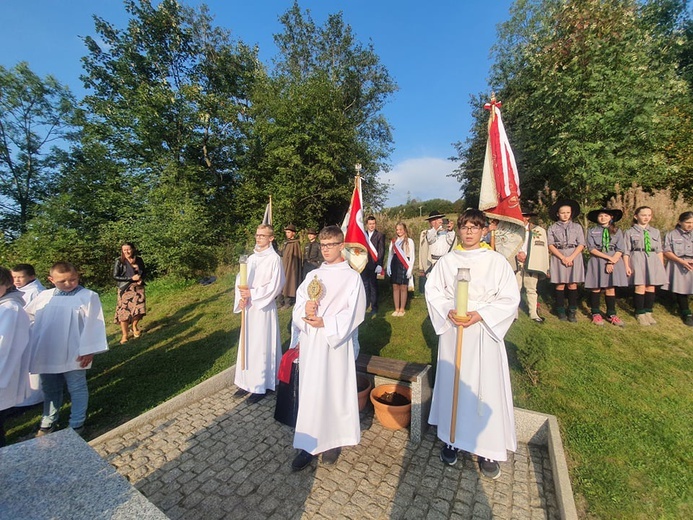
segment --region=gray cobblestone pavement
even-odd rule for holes
[[[296,452],[292,447],[293,429],[274,420],[274,393],[255,404],[248,403],[247,398],[234,396],[234,385],[137,429],[92,446],[153,503],[172,519],[368,519],[543,519],[559,518],[548,453],[545,447],[520,445],[517,452],[501,465],[502,476],[494,481],[482,477],[473,458],[467,456],[452,467],[444,466],[439,459],[441,443],[435,436],[435,429],[429,427],[419,447],[409,445],[407,430],[391,431],[380,426],[369,407],[361,415],[362,439],[358,446],[345,448],[334,466],[323,466],[316,460],[311,468],[293,474],[290,464]]]

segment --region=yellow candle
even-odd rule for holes
[[[247,284],[247,263],[242,261],[239,265],[240,270],[239,271],[239,285],[242,286],[246,286]]]
[[[457,316],[467,316],[468,294],[468,290],[469,282],[465,280],[457,280],[456,303],[456,312]]]

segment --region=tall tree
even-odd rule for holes
[[[172,235],[159,229],[158,238],[144,228],[161,218],[160,226],[187,227],[190,213],[197,214],[201,221],[215,222],[214,226],[200,225],[195,241],[200,248],[211,248],[227,239],[236,219],[234,197],[240,174],[237,159],[245,147],[243,123],[247,116],[249,93],[259,68],[257,50],[232,41],[229,32],[213,26],[212,18],[204,5],[197,9],[186,7],[173,0],[163,0],[154,7],[150,0],[125,0],[125,7],[131,18],[126,29],[118,29],[104,19],[94,17],[98,38],[85,37],[88,53],[83,59],[85,87],[92,91],[84,101],[90,115],[86,130],[105,144],[137,189],[133,191],[133,205],[141,218],[132,224],[162,258],[179,258],[181,244],[163,238]],[[185,257],[183,271],[209,268],[209,254]],[[170,212],[163,201],[177,197],[188,212]]]
[[[31,71],[27,62],[21,62],[9,70],[0,65],[0,220],[8,238],[13,238],[25,230],[27,222],[32,216],[35,205],[43,199],[49,191],[48,182],[56,171],[55,155],[61,146],[65,146],[70,138],[71,120],[76,103],[68,88],[62,85],[51,75],[41,78]]]
[[[282,223],[292,221],[301,225],[319,225],[341,221],[346,211],[353,186],[354,163],[361,163],[364,171],[364,197],[373,210],[381,206],[387,195],[387,187],[377,180],[377,171],[387,168],[386,160],[391,150],[392,139],[390,126],[380,111],[388,98],[397,88],[371,45],[364,45],[357,40],[350,26],[344,23],[341,13],[330,15],[323,26],[316,26],[308,10],[303,13],[296,2],[280,19],[284,32],[274,36],[279,52],[274,73],[265,77],[254,92],[251,114],[253,118],[253,145],[248,155],[249,165],[244,189],[247,211],[260,212],[267,195],[274,195],[275,214]]]
[[[533,198],[538,191],[546,187],[590,205],[602,203],[611,195],[616,184],[629,185],[634,181],[647,188],[671,185],[675,179],[688,179],[679,185],[690,184],[693,171],[685,156],[691,156],[690,139],[683,139],[685,151],[681,153],[680,131],[690,135],[690,113],[686,102],[689,98],[688,86],[679,78],[673,54],[661,50],[662,36],[680,23],[666,16],[678,16],[676,9],[658,9],[653,17],[652,2],[641,3],[634,0],[521,0],[514,3],[511,19],[500,26],[500,37],[494,52],[495,60],[491,81],[504,105],[504,121],[516,154],[525,197]]]

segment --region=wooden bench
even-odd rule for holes
[[[411,442],[418,445],[421,441],[428,423],[432,394],[430,376],[431,366],[426,364],[407,362],[395,359],[360,353],[355,364],[357,371],[372,377],[374,386],[395,382],[404,384],[410,387],[412,392],[410,438]]]

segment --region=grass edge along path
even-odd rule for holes
[[[691,502],[693,398],[691,392],[693,335],[670,310],[659,304],[655,310],[658,326],[639,328],[626,305],[619,311],[627,327],[596,327],[589,322],[584,304],[577,325],[559,322],[542,303],[541,313],[548,318],[544,326],[531,322],[523,312],[506,337],[516,406],[558,416],[574,489],[582,518],[693,518]],[[234,364],[241,317],[231,312],[233,274],[225,274],[210,286],[161,278],[147,286],[148,315],[142,322],[144,335],[119,346],[119,329],[113,322],[115,288],[101,295],[111,351],[97,356],[89,376],[90,399],[87,438],[93,438],[179,394]],[[437,339],[426,314],[424,298],[416,293],[404,318],[393,317],[389,283],[381,282],[380,314],[366,319],[359,332],[362,352],[435,365]],[[6,422],[9,443],[31,437],[38,425],[40,406]],[[542,358],[531,378],[518,361],[528,348],[541,351]],[[290,311],[279,312],[284,348],[288,345]],[[64,424],[68,416],[68,403],[60,416]]]

